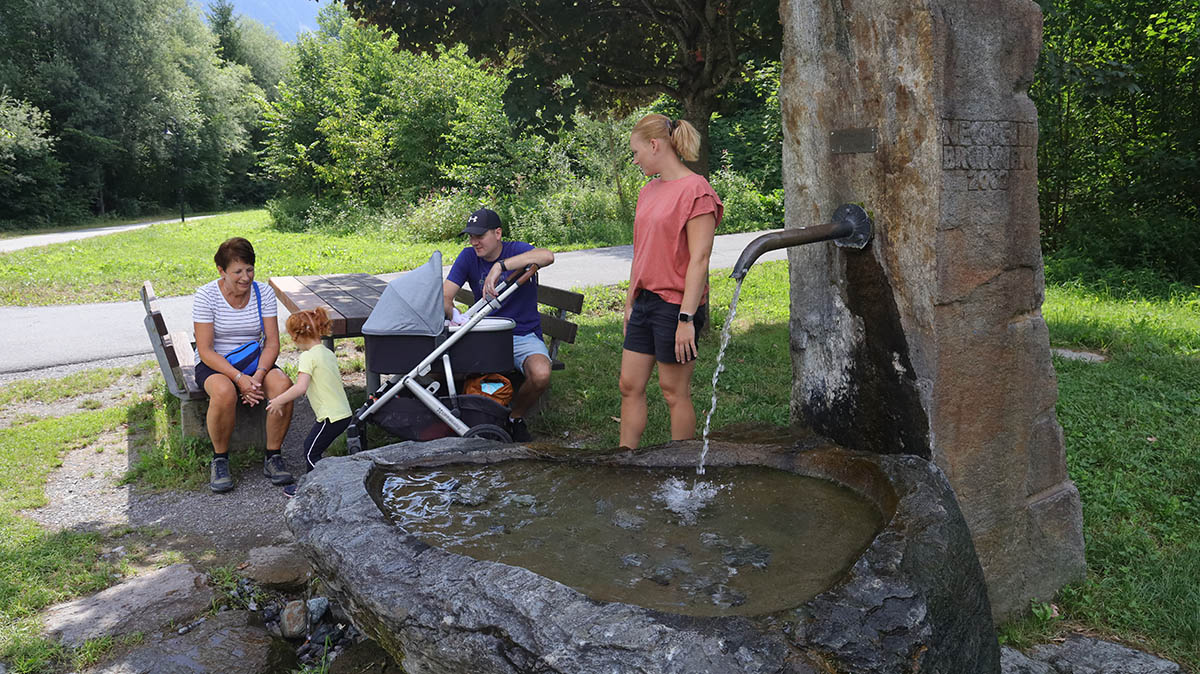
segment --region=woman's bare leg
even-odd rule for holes
[[[683,364],[675,364],[659,363],[659,383],[670,412],[672,440],[687,440],[695,437],[696,427],[696,416],[691,397],[691,382],[696,360]]]
[[[238,390],[231,380],[223,374],[215,373],[205,379],[204,388],[209,397],[206,419],[208,434],[213,446],[215,454],[222,455],[227,454],[236,418],[236,407],[238,403]]]
[[[619,385],[621,400],[620,446],[634,449],[638,447],[647,422],[646,386],[656,362],[654,355],[639,353],[623,349]]]

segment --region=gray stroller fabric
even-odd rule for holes
[[[435,251],[427,263],[396,278],[389,283],[362,328],[363,335],[407,335],[436,336],[443,333],[445,316],[443,295],[442,260],[440,251]]]

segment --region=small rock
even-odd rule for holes
[[[324,615],[329,607],[330,601],[324,597],[316,597],[311,599],[307,602],[308,616],[309,624],[314,625],[318,623]]]
[[[280,628],[283,638],[295,639],[303,637],[307,630],[306,620],[308,612],[304,601],[295,600],[288,603],[281,614],[280,621]]]
[[[623,556],[621,560],[622,565],[626,567],[639,567],[643,565],[647,559],[646,555],[638,553],[630,553]]]
[[[613,525],[626,530],[637,530],[641,529],[645,526],[646,520],[642,517],[623,509],[618,509],[613,514],[611,521]]]
[[[314,576],[311,567],[296,545],[288,545],[259,547],[250,551],[244,572],[247,578],[272,589],[293,589],[301,587]]]
[[[518,505],[529,507],[533,507],[536,503],[536,499],[533,495],[525,494],[514,494],[509,497],[509,501]]]
[[[467,506],[475,507],[483,505],[488,501],[490,494],[489,490],[485,488],[473,485],[466,485],[461,487],[452,493],[450,499],[451,503]]]

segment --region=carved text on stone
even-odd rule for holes
[[[1036,165],[1037,123],[996,120],[974,120],[942,119],[941,124],[941,137],[943,149],[943,170],[951,173],[949,184],[968,191],[981,190],[1007,190],[1011,170],[1032,170]]]

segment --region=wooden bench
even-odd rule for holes
[[[183,331],[170,332],[158,307],[157,298],[150,282],[146,280],[139,292],[146,311],[144,322],[147,332],[169,392],[180,400],[181,416],[181,430],[184,437],[208,438],[206,419],[208,396],[196,382],[194,344],[190,333]],[[238,404],[234,432],[230,442],[230,449],[266,448],[266,406],[261,404],[254,407]]]

